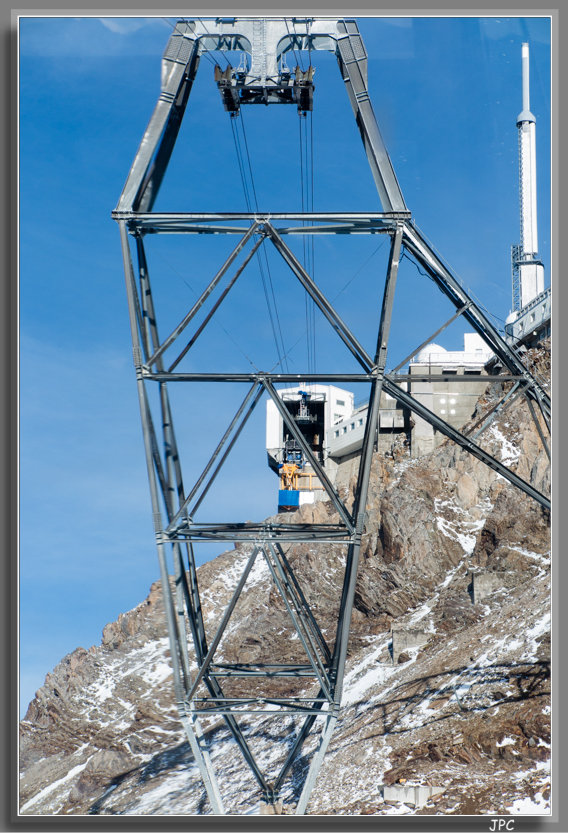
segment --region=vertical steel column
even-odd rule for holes
[[[335,696],[339,703],[341,698],[351,616],[352,612],[361,542],[364,526],[372,457],[378,422],[380,402],[387,356],[387,350],[396,282],[400,257],[403,232],[403,226],[399,224],[391,242],[391,248],[384,292],[375,359],[375,379],[372,384],[362,449],[353,513],[355,520],[355,541],[349,546],[334,653],[332,663],[336,673],[336,683]]]
[[[337,57],[341,73],[344,80],[350,101],[363,142],[365,150],[384,212],[407,210],[401,190],[388,153],[380,132],[367,89],[367,54],[355,20],[339,21],[337,30],[341,33],[337,41]]]
[[[182,33],[176,29],[168,41],[162,62],[162,82],[160,95],[133,162],[126,182],[117,205],[118,210],[150,211],[156,197],[177,137],[199,62],[197,39],[191,36],[188,26],[187,31]]]
[[[172,663],[174,688],[177,707],[196,761],[203,779],[214,813],[223,815],[223,808],[207,751],[199,740],[194,728],[187,719],[184,701],[184,688],[181,674],[179,648],[179,634],[169,580],[165,548],[161,538],[163,531],[162,518],[153,459],[152,441],[147,420],[148,405],[142,375],[142,353],[136,313],[137,296],[127,231],[125,224],[122,220],[119,224],[126,284],[134,359],[147,468],[162,587]],[[197,722],[196,727],[200,733],[200,726]]]
[[[306,808],[318,774],[321,768],[326,751],[337,722],[337,716],[335,712],[327,715],[325,726],[323,727],[319,745],[310,765],[296,809],[295,814],[300,815],[305,814]]]
[[[400,258],[403,230],[402,225],[398,225],[392,241],[383,299],[375,359],[374,375],[362,449],[358,480],[353,511],[355,522],[354,542],[349,545],[335,644],[331,666],[334,683],[333,695],[335,704],[335,711],[328,716],[326,725],[322,731],[319,748],[311,763],[296,812],[303,815],[332,736],[337,720],[336,710],[340,705],[343,686],[344,673],[362,535],[364,526],[373,449],[378,422],[379,408],[387,356],[387,350],[397,274]]]

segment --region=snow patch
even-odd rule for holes
[[[499,444],[498,452],[501,462],[506,465],[510,465],[518,460],[520,456],[520,449],[507,439],[497,426],[494,423],[489,429],[487,433]]]

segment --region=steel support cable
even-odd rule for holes
[[[301,210],[304,214],[306,210],[305,195],[304,170],[304,154],[302,130],[302,118],[300,113],[298,120],[299,136],[300,179]],[[307,366],[309,374],[313,371],[313,365],[311,353],[311,321],[309,305],[311,300],[306,292],[304,295],[304,301],[306,332]],[[302,234],[303,267],[307,272],[311,272],[306,253],[306,236]],[[302,226],[305,226],[305,221],[302,221]]]
[[[290,37],[291,47],[298,66],[303,70],[303,66],[301,58],[301,50],[298,50],[298,54],[296,54],[296,43],[297,35],[294,22],[293,23],[294,31],[294,35],[291,34],[290,31],[287,18],[284,18],[284,22],[289,36]]]
[[[279,358],[285,364],[287,372],[289,370],[287,362],[285,359],[286,352],[282,332],[271,272],[266,249],[264,247],[263,251],[270,290],[274,311],[274,316],[276,323],[276,327],[273,326],[273,330]],[[243,116],[241,111],[240,116],[240,121],[244,142],[250,180],[254,198],[255,212],[259,211],[257,196],[247,138]],[[261,268],[261,273],[268,307],[270,313],[270,307],[264,274]],[[260,254],[258,258],[260,268],[261,262]]]
[[[223,50],[215,50],[215,52],[219,52],[227,62],[227,67],[232,66],[227,56]],[[207,34],[211,36],[211,34],[208,29],[202,18],[196,18],[201,24],[205,30]],[[213,56],[213,52],[206,47],[206,46],[202,44],[204,53]],[[213,57],[212,59],[216,65],[217,63]]]
[[[253,214],[248,182],[250,180],[255,202],[255,212],[258,213],[258,203],[256,197],[256,190],[252,173],[252,169],[244,125],[241,112],[241,124],[247,155],[249,176],[246,175],[244,157],[238,130],[233,124],[235,118],[231,117],[231,123],[234,142],[245,200],[248,212]],[[278,358],[278,364],[283,364],[283,356],[278,338],[278,331],[283,350],[284,347],[271,276],[266,251],[264,250],[265,259],[273,298],[277,324],[275,324],[275,318],[273,314],[264,270],[260,254],[257,251],[257,260],[270,322]]]

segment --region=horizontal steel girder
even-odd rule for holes
[[[428,409],[412,396],[386,378],[384,382],[384,389],[399,402],[427,421],[440,432],[483,462],[548,510],[551,506],[550,500],[536,489],[461,433]]]

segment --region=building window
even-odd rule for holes
[[[451,398],[450,400],[450,404],[454,404],[456,403],[456,399],[455,398]]]
[[[451,409],[450,412],[450,414],[455,415],[455,409]]]
[[[446,410],[445,409],[441,409],[440,413],[443,414],[447,413],[446,412]]]
[[[343,426],[342,431],[343,434],[346,434],[347,432],[347,426]]]
[[[446,403],[446,399],[445,398],[441,398],[440,401],[440,403],[444,404]]]
[[[361,417],[358,421],[358,425],[361,426],[363,425],[363,420]]]
[[[355,427],[355,423],[351,423],[350,428],[350,430],[354,430]]]
[[[339,437],[339,432],[340,434],[339,430],[336,430],[334,433],[334,437],[337,438]]]
[[[345,406],[345,402],[346,401],[337,399],[336,402],[336,406],[343,407]]]

